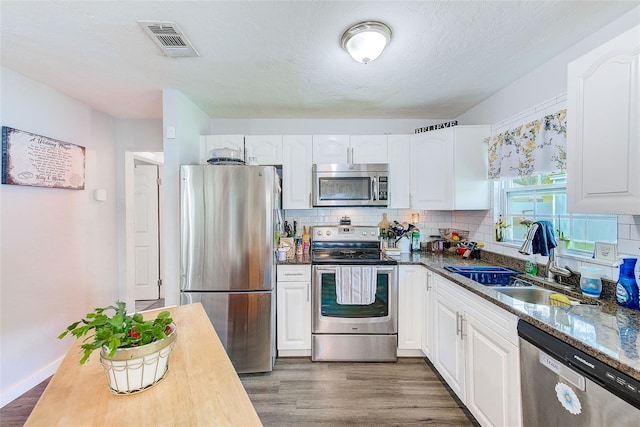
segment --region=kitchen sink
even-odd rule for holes
[[[508,285],[512,276],[524,273],[524,272],[505,267],[489,266],[444,266],[444,269],[450,272],[462,275],[484,285]]]
[[[535,286],[528,287],[494,287],[495,291],[499,292],[512,298],[520,301],[542,305],[552,305],[549,298],[552,294],[558,294],[559,292],[542,288]],[[571,301],[571,305],[576,305],[582,302],[581,301],[571,297],[561,294],[568,298]]]

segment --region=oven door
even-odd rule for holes
[[[397,334],[397,266],[371,266],[375,269],[376,281],[376,290],[374,303],[368,305],[348,304],[339,304],[336,291],[336,283],[337,271],[339,267],[345,268],[351,266],[323,265],[314,265],[313,270],[312,286],[313,290],[312,299],[313,306],[312,327],[313,333],[346,334]]]

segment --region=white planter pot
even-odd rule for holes
[[[168,369],[168,358],[177,338],[176,324],[171,324],[172,332],[167,338],[138,347],[118,349],[112,358],[108,356],[109,351],[104,346],[101,350],[100,361],[107,375],[110,389],[114,394],[132,394],[141,392],[155,385],[166,376]]]
[[[566,240],[557,240],[557,250],[558,254],[564,254],[566,253],[570,242]]]

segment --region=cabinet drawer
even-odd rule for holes
[[[311,280],[311,265],[277,265],[277,282],[295,281],[310,282]]]

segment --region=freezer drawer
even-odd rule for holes
[[[181,292],[181,304],[202,303],[207,314],[213,324],[214,328],[235,368],[238,373],[266,372],[272,370],[273,362],[275,358],[274,307],[275,302],[272,291],[264,292]]]

